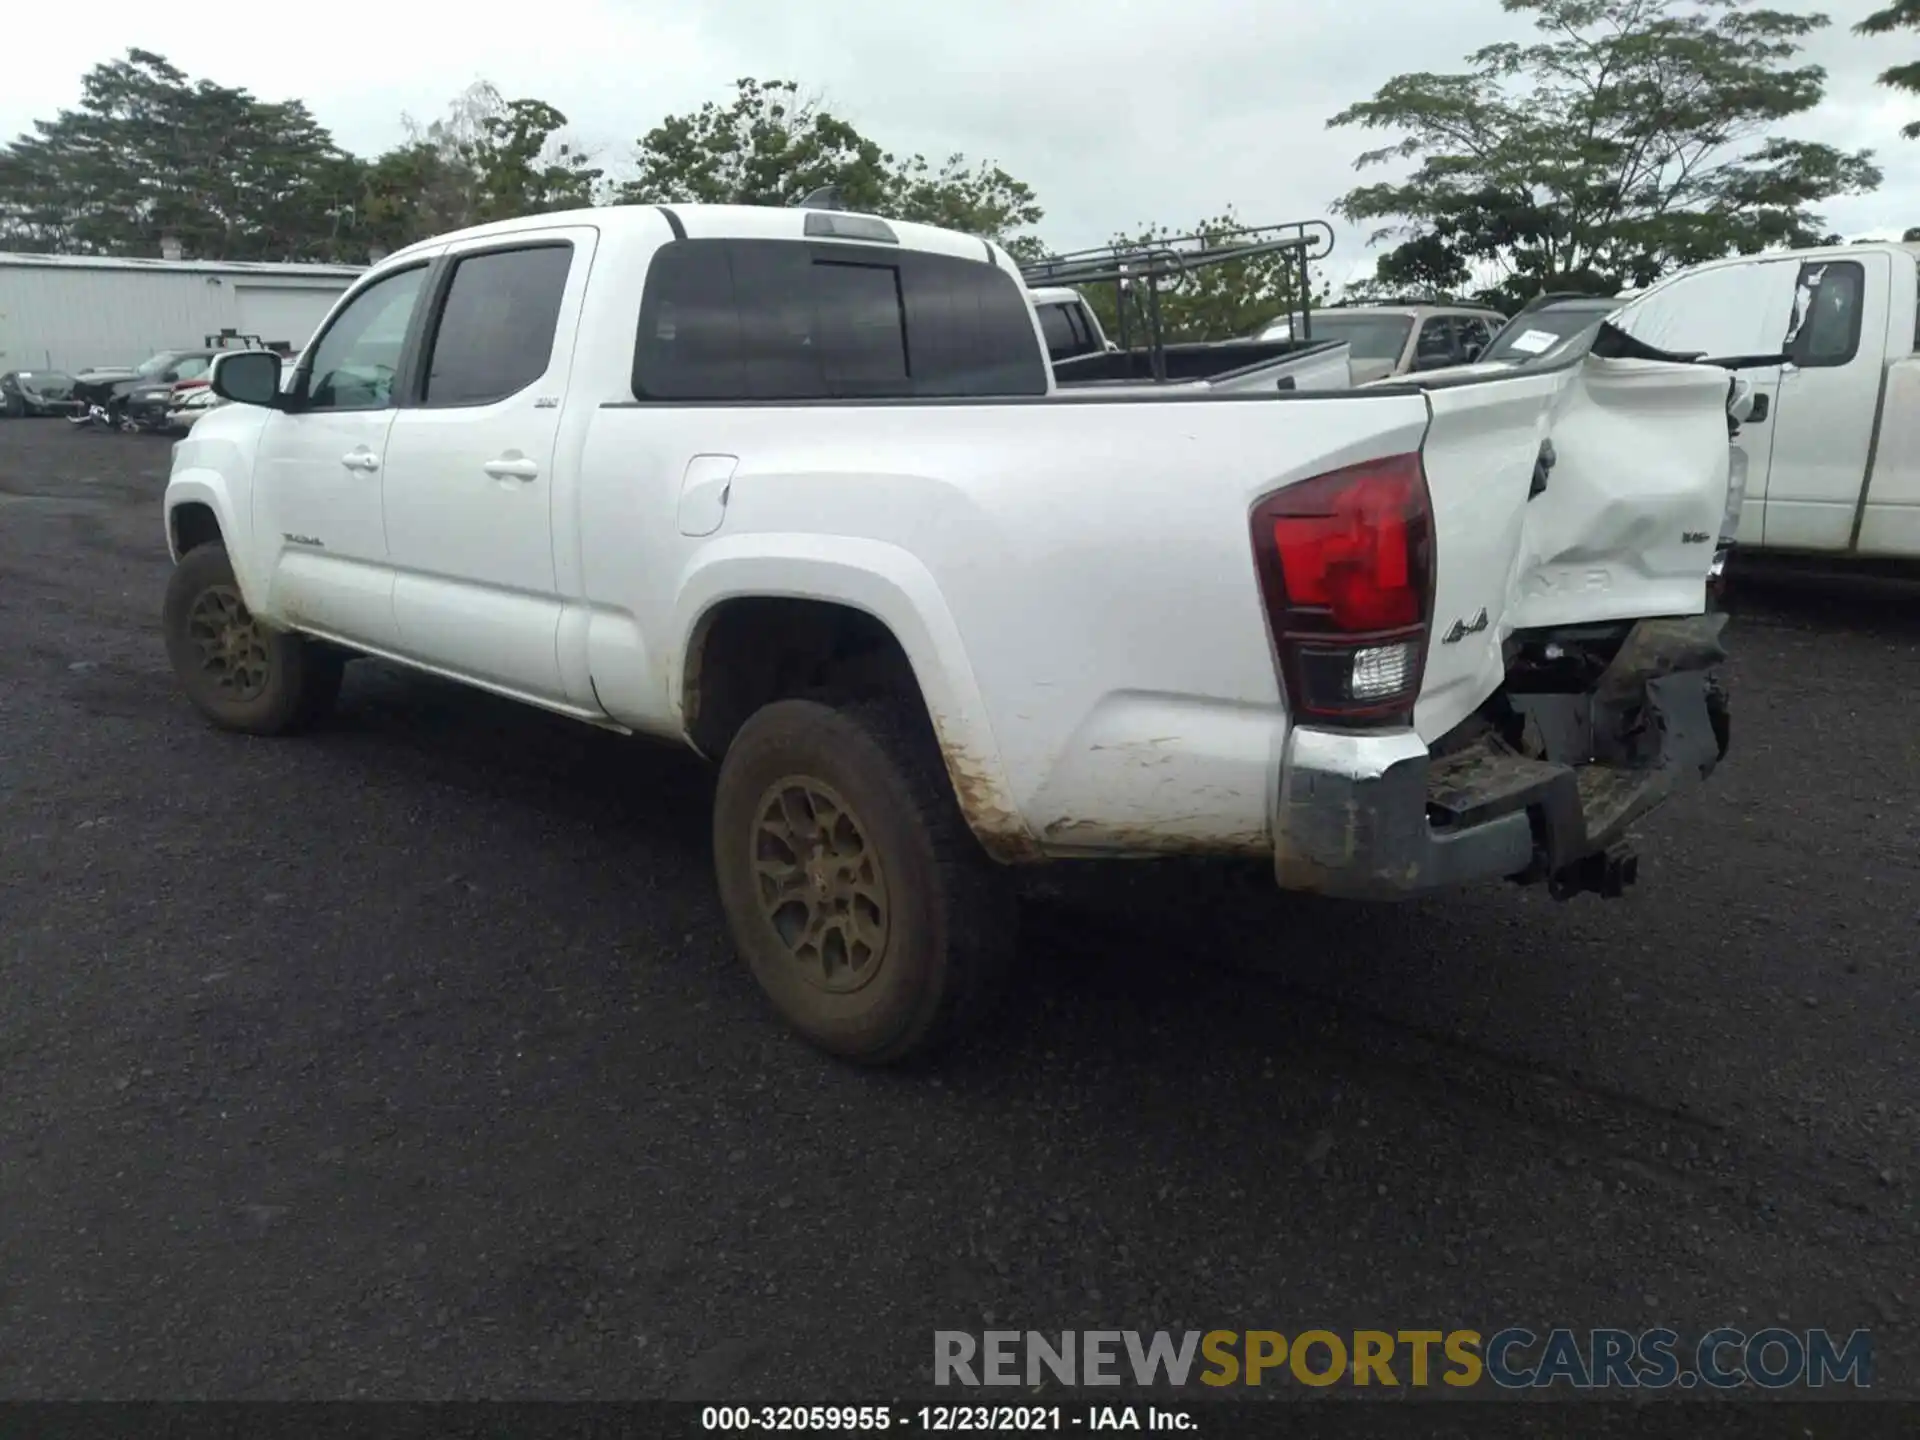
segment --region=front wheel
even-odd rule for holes
[[[298,730],[318,720],[332,707],[342,682],[342,656],[302,637],[267,626],[252,616],[242,597],[224,546],[210,544],[197,547],[182,557],[170,579],[163,608],[163,628],[169,659],[179,682],[196,708],[220,728],[258,735],[277,735]]]
[[[883,699],[837,707],[808,700],[779,700],[751,716],[726,752],[719,774],[714,811],[714,861],[721,900],[738,950],[783,1017],[809,1041],[840,1057],[867,1064],[894,1064],[931,1053],[987,1012],[1006,975],[1013,946],[1013,898],[1007,878],[983,853],[964,822],[925,717],[898,701]]]

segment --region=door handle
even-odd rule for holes
[[[376,472],[380,467],[380,458],[367,449],[358,449],[349,452],[342,457],[342,462],[347,468],[368,473]]]
[[[515,479],[532,482],[540,473],[537,463],[530,459],[504,457],[486,462],[482,467],[485,473],[496,479]]]

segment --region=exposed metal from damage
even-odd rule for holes
[[[1471,739],[1444,754],[1431,754],[1411,736],[1404,756],[1366,769],[1354,766],[1351,737],[1305,728],[1293,732],[1274,819],[1274,864],[1281,886],[1352,898],[1392,898],[1444,887],[1467,875],[1499,873],[1521,881],[1549,880],[1555,895],[1620,893],[1638,869],[1624,838],[1628,826],[1683,784],[1708,774],[1724,753],[1724,728],[1713,723],[1724,614],[1638,622],[1624,637],[1589,690],[1495,695]],[[1572,646],[1555,642],[1540,648],[1555,659],[1567,658]]]

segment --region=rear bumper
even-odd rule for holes
[[[1372,734],[1299,728],[1291,732],[1273,819],[1276,877],[1281,887],[1359,899],[1399,898],[1494,878],[1563,880],[1619,844],[1630,825],[1680,789],[1706,778],[1725,752],[1725,704],[1713,667],[1725,656],[1717,641],[1726,616],[1714,613],[1681,620],[1641,622],[1591,695],[1518,698],[1558,759],[1533,759],[1484,741],[1438,757],[1411,731]]]

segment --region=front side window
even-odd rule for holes
[[[391,403],[392,389],[413,310],[427,271],[422,265],[385,276],[358,293],[311,348],[312,363],[306,388],[306,409],[382,409]]]
[[[500,401],[526,388],[545,374],[550,365],[573,248],[563,243],[469,255],[456,262],[432,342],[423,399],[428,406],[480,405]]]
[[[1719,358],[1780,353],[1783,329],[1790,325],[1792,262],[1759,260],[1712,266],[1683,274],[1633,299],[1610,318],[1611,324],[1646,344],[1669,352]]]
[[[1804,368],[1841,366],[1851,361],[1858,351],[1864,296],[1864,267],[1853,260],[1802,265],[1798,278],[1791,327],[1787,339],[1787,351],[1795,364]]]
[[[755,240],[681,240],[665,245],[652,261],[643,298],[633,376],[635,397],[652,400],[790,400],[1045,394],[1046,378],[1027,299],[1012,275],[984,263],[881,247]]]

